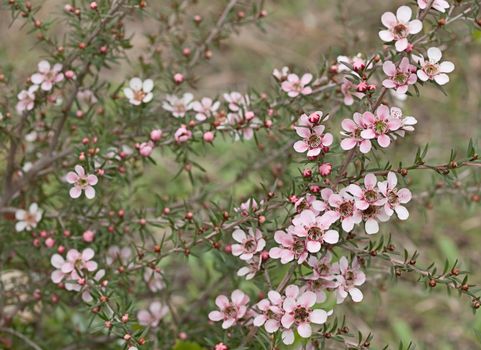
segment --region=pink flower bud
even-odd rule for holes
[[[59,254],[63,254],[65,251],[65,247],[61,245],[61,247],[60,245],[57,249],[57,251]]]
[[[180,338],[178,339],[185,340],[188,338],[188,337],[186,333],[184,332],[180,332],[178,336]]]
[[[76,76],[74,71],[70,70],[69,70],[65,72],[65,75],[66,79],[71,80],[75,79]]]
[[[160,140],[162,136],[163,133],[161,129],[154,129],[156,130],[152,130],[150,134],[150,139],[154,142],[156,142]]]
[[[40,247],[41,242],[39,242],[41,241],[37,238],[33,240],[33,245],[36,247]]]
[[[320,118],[319,114],[315,113],[313,113],[309,115],[309,122],[313,124],[317,124],[320,120]]]
[[[319,171],[320,175],[324,177],[330,175],[330,174],[332,170],[332,164],[330,163],[324,163],[319,166]]]
[[[312,175],[312,170],[310,169],[304,169],[303,172],[303,177],[306,178],[310,178]]]
[[[404,50],[408,53],[411,53],[413,51],[414,47],[415,46],[411,43],[408,43],[408,45],[406,49]]]
[[[204,133],[203,138],[205,142],[209,142],[209,143],[213,141],[215,137],[215,134],[213,132],[209,131],[208,131]]]
[[[310,186],[310,191],[313,193],[319,193],[321,190],[320,186],[315,185],[311,185],[313,186]]]
[[[182,74],[178,73],[177,72],[174,76],[174,82],[177,84],[181,84],[184,80],[184,76]]]
[[[66,12],[70,12],[70,13],[74,11],[74,7],[72,5],[68,4],[67,3],[64,7],[64,11]]]
[[[152,154],[154,145],[153,144],[150,140],[149,142],[145,142],[139,145],[139,153],[144,157],[148,157]]]
[[[90,8],[93,10],[97,10],[98,6],[97,2],[94,1],[90,3]]]
[[[92,242],[94,240],[95,236],[95,232],[91,231],[92,230],[88,230],[84,232],[82,237],[85,242]]]
[[[268,260],[269,256],[269,252],[267,251],[262,251],[260,257],[261,255],[261,259],[264,261]]]
[[[48,248],[52,248],[55,244],[55,240],[52,238],[50,237],[45,240],[45,244]]]
[[[255,116],[254,112],[251,111],[247,111],[245,114],[245,118],[248,120],[252,120]]]

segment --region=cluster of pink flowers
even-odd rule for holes
[[[35,105],[36,94],[39,89],[46,92],[50,92],[53,88],[55,84],[64,80],[64,75],[62,72],[63,66],[57,63],[52,68],[48,61],[44,60],[38,63],[38,72],[29,77],[32,84],[28,89],[20,91],[17,97],[19,101],[16,106],[16,111],[20,114],[26,111],[31,111]]]
[[[67,253],[65,258],[58,254],[54,254],[51,258],[51,265],[57,269],[51,273],[51,280],[57,284],[64,283],[65,289],[71,291],[82,292],[82,298],[85,302],[89,302],[93,300],[91,293],[92,285],[100,283],[105,274],[105,270],[98,270],[93,277],[88,274],[97,270],[98,264],[92,260],[95,254],[91,248],[87,248],[80,252],[75,249],[70,249]]]
[[[329,228],[333,222],[332,218],[326,215],[319,216],[318,213],[310,210],[303,210],[300,214],[296,215],[292,221],[292,224],[288,227],[286,231],[280,230],[276,231],[274,235],[274,240],[280,245],[270,249],[269,256],[274,259],[280,259],[281,263],[284,264],[296,260],[299,265],[306,261],[309,255],[318,253],[323,245],[330,244],[336,244],[339,240],[339,233],[335,230]],[[320,208],[313,202],[313,208],[319,210]]]
[[[378,145],[383,148],[387,148],[391,144],[391,140],[399,136],[403,137],[406,131],[414,131],[413,127],[417,122],[415,118],[409,116],[403,117],[400,109],[394,106],[390,109],[386,106],[381,104],[374,113],[367,111],[362,114],[355,112],[352,119],[347,119],[343,120],[341,125],[343,130],[341,134],[344,138],[341,142],[341,148],[344,150],[350,150],[357,146],[363,154],[371,151],[372,147],[372,141],[376,140]]]
[[[312,113],[308,116],[304,113],[299,119],[298,124],[295,128],[298,135],[304,139],[296,142],[293,147],[297,152],[302,153],[307,152],[307,157],[315,157],[320,155],[322,151],[327,151],[329,146],[333,143],[333,136],[329,133],[325,133],[325,126],[319,123],[328,120],[328,117],[323,117],[323,113],[320,111]]]
[[[394,211],[398,215],[399,219],[404,220],[408,218],[408,214],[407,209],[402,205],[409,202],[412,196],[408,189],[396,189],[397,178],[394,172],[389,172],[387,180],[383,182],[379,182],[374,174],[367,174],[364,179],[364,186],[360,186],[356,184],[351,184],[337,193],[333,193],[331,189],[324,189],[323,197],[326,201],[325,214],[332,222],[340,221],[343,230],[350,233],[356,224],[365,223],[365,231],[369,234],[373,234],[379,232],[379,226],[378,222],[387,222]]]
[[[332,255],[327,253],[319,259],[312,255],[307,265],[312,268],[312,274],[305,277],[305,284],[301,287],[290,285],[286,287],[282,296],[278,291],[272,290],[267,293],[267,298],[261,300],[249,309],[249,297],[239,289],[232,293],[231,300],[221,294],[215,301],[220,311],[212,311],[208,317],[213,321],[223,321],[222,328],[227,329],[243,320],[247,322],[251,319],[254,326],[263,327],[269,333],[281,332],[282,342],[287,345],[293,344],[295,339],[295,331],[303,338],[310,338],[314,327],[324,324],[332,313],[332,310],[327,311],[320,308],[315,308],[315,305],[326,300],[326,293],[335,293],[338,304],[342,303],[349,295],[354,302],[361,302],[364,296],[359,287],[365,283],[366,278],[357,259],[350,265],[346,257],[341,257],[336,263],[331,263]]]

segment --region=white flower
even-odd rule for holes
[[[382,24],[388,29],[379,31],[379,36],[383,41],[388,42],[395,41],[396,51],[401,52],[408,48],[409,43],[407,37],[411,34],[417,34],[422,30],[423,26],[422,22],[416,19],[411,21],[412,11],[408,6],[402,6],[398,8],[395,16],[392,12],[385,12],[381,18]]]
[[[143,103],[148,103],[153,99],[153,95],[151,91],[153,90],[154,84],[153,80],[149,79],[143,81],[139,78],[135,77],[136,78],[131,79],[129,83],[129,87],[123,89],[124,94],[129,100],[130,103],[137,106]]]
[[[199,121],[203,121],[212,116],[218,109],[220,105],[219,101],[214,102],[211,98],[204,97],[200,101],[196,101],[192,103],[192,107],[195,112],[197,112],[196,116],[194,117]]]
[[[432,3],[432,8],[433,8],[443,13],[450,7],[449,3],[445,0],[434,0]],[[418,0],[417,2],[420,9],[424,10],[427,6],[429,4],[429,0]]]
[[[16,109],[19,114],[21,114],[25,111],[29,111],[33,109],[34,107],[35,97],[35,93],[38,89],[38,85],[33,85],[27,90],[22,90],[17,96],[17,97],[19,101],[16,106]]]
[[[425,60],[423,56],[412,55],[414,61],[420,65],[421,69],[417,70],[417,74],[419,79],[423,81],[433,80],[440,85],[444,85],[449,82],[449,76],[445,73],[450,73],[454,71],[455,67],[453,63],[449,61],[440,62],[442,57],[442,53],[440,49],[436,47],[430,47],[427,51],[428,60]]]
[[[178,96],[172,95],[167,95],[162,107],[166,110],[170,112],[173,116],[177,118],[185,116],[186,112],[193,108],[193,102],[192,104],[193,96],[191,93],[185,93],[181,98],[176,97]]]
[[[18,233],[25,230],[29,231],[36,227],[38,223],[42,219],[42,215],[43,211],[38,207],[37,203],[32,203],[27,211],[22,209],[17,210],[15,214],[17,221],[15,228]]]
[[[38,73],[33,74],[30,78],[33,84],[40,86],[42,90],[47,91],[52,90],[54,84],[59,82],[64,79],[64,74],[61,72],[63,67],[61,64],[57,63],[52,67],[48,61],[44,60],[38,63]]]

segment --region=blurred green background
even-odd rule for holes
[[[377,37],[382,13],[407,2],[378,0],[350,1],[278,0],[267,2],[268,16],[265,21],[265,33],[254,27],[245,27],[215,52],[210,64],[203,66],[198,72],[201,79],[196,96],[213,96],[226,90],[245,91],[247,87],[254,87],[260,91],[271,89],[274,84],[270,76],[273,69],[288,65],[299,67],[299,71],[316,71],[323,56],[334,58],[339,54],[352,55],[380,50],[382,43]],[[369,284],[378,288],[369,288],[363,304],[346,304],[350,317],[347,321],[365,333],[372,331],[375,335],[374,344],[381,345],[413,342],[421,349],[451,350],[481,349],[474,332],[481,332],[481,312],[473,317],[469,300],[447,295],[441,286],[430,293],[421,288],[415,288],[415,279],[408,277],[397,282],[386,280],[380,271],[371,273]],[[390,149],[389,157],[395,165],[399,161],[412,162],[417,147],[430,143],[428,158],[432,163],[448,162],[451,148],[456,148],[462,158],[469,139],[479,141],[481,133],[481,35],[479,31],[472,33],[462,23],[456,26],[455,46],[448,49],[445,58],[453,61],[457,67],[446,87],[447,97],[438,90],[428,87],[423,89],[421,98],[411,97],[404,105],[405,112],[418,118],[417,131],[404,142],[400,142]],[[472,272],[469,282],[481,285],[481,209],[479,204],[470,202],[470,194],[465,196],[462,189],[465,183],[479,182],[480,174],[459,170],[460,190],[453,184],[442,185],[462,195],[458,199],[445,195],[438,196],[433,200],[418,198],[410,207],[411,217],[408,222],[392,228],[393,239],[397,246],[404,246],[411,252],[417,249],[422,252],[418,264],[426,267],[433,260],[442,268],[445,259],[452,261],[459,258],[464,268]],[[16,24],[9,29],[9,14],[3,7],[0,16],[0,62],[3,67],[12,66],[15,76],[25,78],[40,59],[42,52],[35,49],[35,41]],[[206,182],[217,185],[231,182],[256,148],[253,143],[237,144],[217,140],[213,149],[199,161],[207,168]],[[193,189],[185,177],[172,180],[177,170],[168,154],[157,156],[159,166],[149,168],[149,175],[138,195],[144,202],[149,202],[147,195],[153,186],[163,189],[162,195],[186,195]],[[154,22],[128,23],[128,32],[134,34],[134,47],[130,54],[133,59],[148,45],[142,34],[153,30]],[[411,175],[414,196],[431,188],[443,177],[425,172]],[[239,200],[247,190],[258,187],[260,177],[254,174],[234,182],[230,192]],[[224,1],[200,1],[196,8],[207,16],[217,14]],[[47,0],[41,13],[45,17],[48,13],[62,11],[63,1]],[[344,109],[331,116],[331,123],[351,116]],[[130,71],[129,65],[124,65],[114,77],[120,82]],[[236,161],[231,160],[235,147]],[[55,30],[61,33],[61,27],[57,25]]]

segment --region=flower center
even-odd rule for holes
[[[302,323],[308,321],[310,313],[308,309],[304,307],[298,306],[294,311],[294,317],[297,322]]]
[[[141,102],[142,100],[143,102],[143,100],[146,95],[143,90],[138,90],[140,91],[135,91],[134,94],[134,99]]]
[[[342,203],[339,207],[339,211],[343,218],[344,217],[348,217],[352,215],[353,213],[353,203],[349,201]]]
[[[401,23],[399,23],[393,28],[393,32],[396,36],[400,38],[404,38],[407,37],[408,33],[408,29],[407,26]]]
[[[378,134],[382,134],[386,132],[388,129],[387,125],[384,121],[380,120],[377,120],[374,124],[374,128],[376,133]]]
[[[321,139],[317,134],[313,134],[309,136],[308,141],[307,141],[310,148],[318,148],[321,144]]]
[[[296,239],[292,247],[295,254],[299,255],[303,253],[304,253],[305,249],[305,245],[304,241],[300,239]]]
[[[318,227],[311,227],[308,231],[308,235],[309,239],[315,241],[319,241],[323,239],[323,236],[324,232]]]
[[[428,63],[424,66],[424,70],[427,75],[431,77],[439,73],[439,68],[437,64],[434,64]]]
[[[228,318],[236,318],[237,312],[237,310],[235,306],[233,305],[228,305],[223,311],[223,312],[227,317]]]
[[[394,77],[393,79],[397,84],[401,85],[405,84],[408,78],[408,74],[398,71]]]
[[[246,252],[250,253],[254,253],[256,249],[257,245],[254,239],[250,238],[248,238],[244,243],[244,247],[246,251]]]
[[[35,214],[30,213],[26,213],[24,221],[29,225],[35,225],[36,223],[36,219]]]
[[[367,209],[365,209],[362,213],[365,218],[369,218],[374,216],[377,212],[378,210],[379,209],[375,206],[370,205]]]
[[[367,190],[366,192],[365,190],[364,196],[367,202],[373,202],[377,200],[378,198],[378,193],[376,191],[372,190]]]
[[[391,191],[390,191],[388,195],[388,201],[390,204],[394,204],[398,203],[398,196],[395,190]]]
[[[77,181],[77,185],[80,187],[85,188],[88,184],[87,178],[79,178]]]

